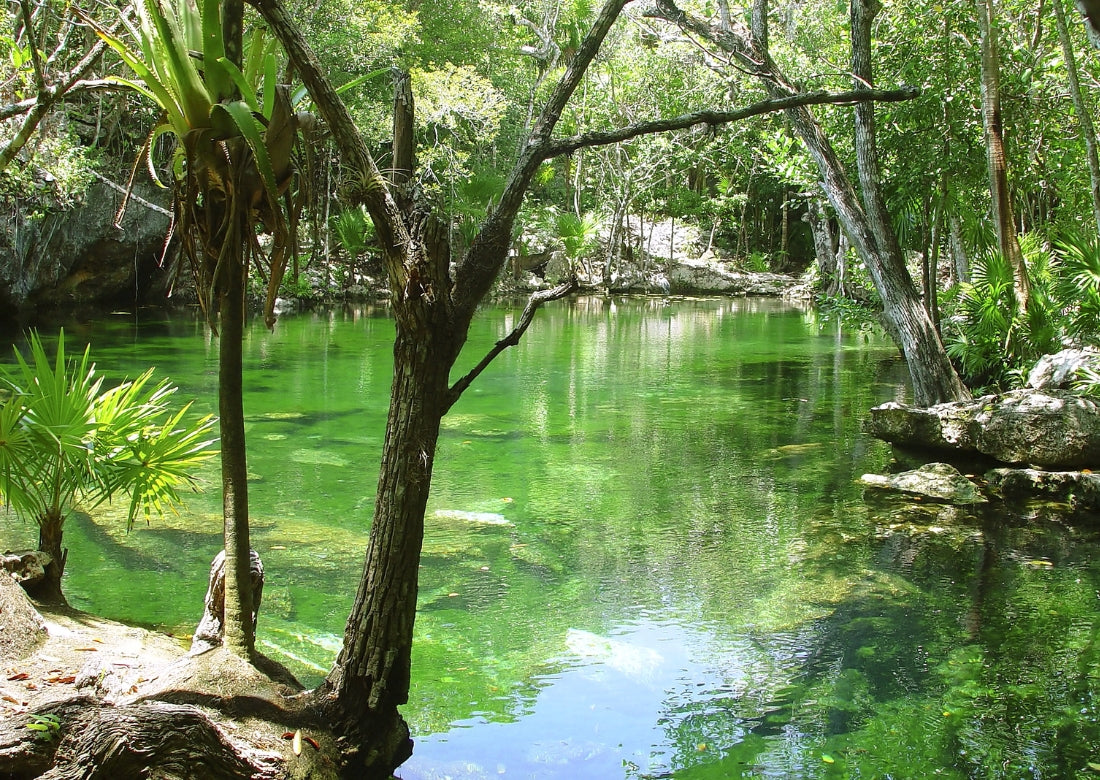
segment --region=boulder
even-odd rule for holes
[[[1031,469],[997,468],[986,473],[985,477],[988,487],[1008,499],[1018,498],[1026,499],[1038,496],[1045,496],[1053,500],[1067,503],[1075,510],[1095,511],[1100,510],[1100,476],[1088,472],[1072,471],[1046,471]]]
[[[46,566],[51,562],[52,558],[48,553],[36,550],[26,551],[6,551],[0,554],[0,570],[7,573],[14,581],[26,587],[34,586],[44,578]]]
[[[720,293],[728,294],[778,297],[797,284],[798,279],[784,274],[766,273],[745,273],[727,270],[715,261],[699,260],[682,260],[670,265],[667,276],[669,288],[674,292]]]
[[[1045,355],[1036,364],[1028,374],[1027,387],[1038,390],[1059,389],[1070,389],[1080,370],[1084,367],[1100,374],[1100,354],[1091,349],[1067,349],[1052,355]]]
[[[1063,391],[1023,389],[962,402],[943,404],[926,408],[916,408],[893,402],[872,409],[864,428],[871,435],[904,448],[950,452],[959,455],[980,455],[1008,464],[1027,464],[1046,469],[1070,469],[1091,468],[1100,462],[1100,408],[1096,401]]]
[[[7,574],[0,571],[0,664],[7,665],[27,657],[49,638],[47,628],[42,617],[34,607],[23,589]]]
[[[926,497],[953,504],[969,504],[984,503],[988,501],[979,491],[977,486],[951,465],[943,463],[930,463],[913,470],[891,475],[866,474],[861,477],[861,482],[869,486],[889,489]]]

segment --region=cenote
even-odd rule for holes
[[[860,432],[870,406],[907,395],[904,366],[884,338],[822,321],[810,311],[767,300],[592,298],[546,305],[519,347],[506,351],[445,418],[422,557],[411,698],[404,710],[416,740],[415,754],[397,774],[405,780],[436,778],[1059,778],[1096,776],[1100,769],[1097,531],[1094,519],[1047,505],[960,508],[863,493],[858,476],[887,468],[892,453]],[[288,315],[269,333],[258,320],[247,329],[245,382],[253,542],[268,572],[259,624],[259,647],[314,685],[335,657],[360,571],[371,513],[389,388],[393,328],[383,307]],[[68,520],[66,591],[75,606],[109,617],[188,635],[199,618],[209,562],[220,545],[220,500],[213,466],[207,492],[191,497],[183,512],[126,530],[122,507],[101,507]],[[217,346],[199,320],[142,313],[69,327],[70,339],[90,341],[100,371],[120,378],[154,364],[205,412],[215,408]],[[460,368],[469,366],[510,329],[520,309],[490,306],[478,318]],[[33,544],[33,529],[8,517],[0,527],[8,545]]]

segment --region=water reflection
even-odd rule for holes
[[[675,778],[780,777],[1069,777],[1100,764],[1097,731],[1097,534],[1080,518],[1066,518],[1059,507],[996,506],[987,513],[862,494],[857,477],[887,464],[887,448],[861,435],[860,419],[873,404],[906,395],[896,351],[883,341],[816,322],[808,311],[769,301],[587,298],[545,306],[520,346],[503,354],[444,420],[421,566],[413,688],[406,711],[418,743],[401,777]],[[310,682],[320,679],[335,655],[359,574],[373,503],[390,373],[392,327],[382,310],[347,309],[286,318],[270,333],[259,322],[247,330],[245,383],[253,539],[268,572],[259,645]],[[115,617],[188,633],[200,614],[207,565],[220,541],[219,499],[213,491],[193,499],[187,511],[126,532],[121,509],[107,507],[69,521],[67,589],[75,604]],[[196,320],[139,324],[116,320],[83,327],[102,370],[132,375],[155,363],[204,411],[214,408],[216,344]],[[462,362],[467,368],[509,330],[517,309],[488,308],[477,322]],[[5,523],[4,541],[28,544],[28,528]]]

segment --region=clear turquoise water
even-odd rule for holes
[[[519,347],[504,353],[445,418],[428,516],[408,717],[416,738],[415,754],[398,775],[413,778],[1090,777],[1100,765],[1094,701],[1097,690],[1097,535],[1090,518],[1068,517],[1059,506],[1004,507],[981,512],[862,495],[857,477],[886,466],[890,451],[859,432],[870,406],[907,395],[896,351],[880,339],[817,321],[811,313],[769,300],[583,299],[546,306]],[[284,317],[270,333],[258,321],[249,328],[245,346],[252,540],[268,571],[258,635],[261,648],[313,684],[334,659],[360,570],[373,501],[390,377],[392,327],[384,309],[361,308]],[[183,513],[126,532],[121,507],[76,515],[66,526],[69,562],[65,588],[76,607],[188,635],[200,614],[207,568],[221,541],[217,473],[209,470],[209,491],[192,497]],[[118,316],[69,329],[110,376],[131,375],[154,364],[205,412],[215,409],[217,346],[196,319]],[[520,309],[493,307],[481,313],[460,367],[471,365],[510,328]],[[33,530],[9,518],[0,528],[8,544],[30,544]]]

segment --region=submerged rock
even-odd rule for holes
[[[1023,389],[968,401],[918,408],[892,402],[873,408],[865,426],[868,434],[902,447],[945,451],[964,454],[979,454],[1007,464],[1027,464],[1042,468],[1067,469],[1091,467],[1100,462],[1100,407],[1091,399],[1056,390],[1042,391]]]
[[[1038,495],[1067,503],[1075,510],[1100,510],[1100,477],[1090,472],[1070,471],[1046,471],[1031,469],[998,468],[990,471],[985,475],[989,488],[1008,498],[1027,498]]]
[[[927,497],[953,504],[967,504],[984,503],[988,501],[979,491],[977,486],[951,465],[943,463],[930,463],[913,470],[891,475],[866,474],[861,477],[861,483],[870,486],[884,488]]]

